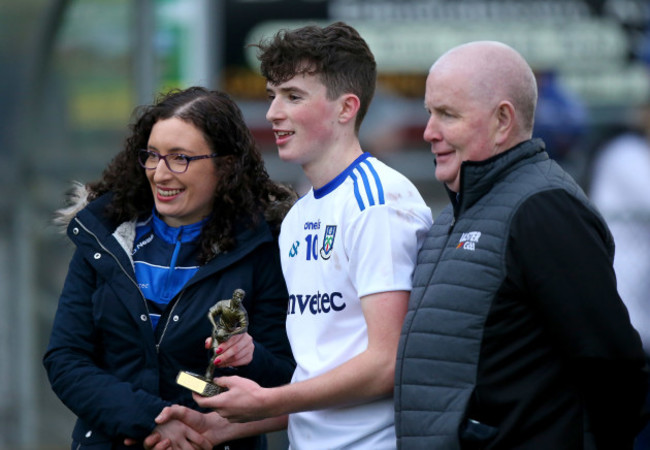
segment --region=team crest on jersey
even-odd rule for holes
[[[333,225],[327,225],[325,231],[322,248],[320,250],[320,256],[326,260],[330,258],[333,248],[336,232],[337,226]]]

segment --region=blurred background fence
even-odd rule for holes
[[[421,136],[426,120],[423,102],[425,77],[433,60],[451,46],[475,39],[498,39],[515,47],[528,59],[538,75],[540,97],[535,134],[546,139],[551,155],[587,188],[591,164],[603,142],[623,130],[640,124],[637,114],[650,97],[650,3],[640,0],[231,0],[0,0],[0,203],[0,450],[51,450],[68,448],[73,416],[51,393],[41,362],[72,248],[50,223],[52,212],[63,205],[64,193],[72,180],[87,182],[99,177],[104,166],[121,147],[135,106],[152,102],[159,91],[198,84],[226,90],[237,100],[262,149],[272,177],[304,190],[300,168],[278,162],[266,115],[264,80],[258,74],[254,51],[245,47],[282,28],[343,20],[357,27],[376,55],[379,71],[379,88],[361,132],[362,146],[407,175],[419,188],[436,214],[445,201],[442,187],[433,179],[433,159]],[[279,436],[274,447],[281,448],[284,441]]]

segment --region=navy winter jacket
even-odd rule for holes
[[[76,247],[61,296],[44,362],[54,392],[79,418],[73,434],[73,442],[96,449],[120,448],[125,437],[143,440],[155,426],[154,419],[166,405],[181,404],[198,409],[191,396],[191,392],[175,383],[176,374],[182,369],[204,374],[210,354],[204,349],[204,342],[213,329],[207,317],[208,309],[219,300],[231,298],[234,290],[240,288],[245,291],[244,305],[249,315],[249,332],[255,343],[253,361],[247,366],[227,371],[216,370],[215,376],[234,373],[254,380],[263,386],[275,386],[289,382],[295,366],[285,331],[287,293],[280,266],[277,244],[267,223],[263,222],[255,229],[243,229],[237,234],[237,248],[219,254],[200,269],[168,306],[155,330],[151,327],[146,301],[137,285],[128,247],[133,245],[135,222],[118,225],[109,223],[102,213],[110,199],[105,195],[85,207],[68,224],[68,234]]]

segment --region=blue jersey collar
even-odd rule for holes
[[[366,152],[361,155],[341,173],[325,185],[320,188],[314,190],[314,197],[317,199],[323,197],[337,188],[341,184],[342,184],[349,175],[360,163],[372,155]]]
[[[153,227],[154,233],[168,243],[173,244],[180,240],[183,243],[195,241],[199,238],[203,225],[210,219],[207,218],[195,223],[178,227],[172,227],[166,224],[158,215],[156,211],[153,212]]]

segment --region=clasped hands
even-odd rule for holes
[[[144,448],[150,450],[210,450],[216,445],[236,438],[234,422],[255,421],[256,417],[245,414],[249,406],[256,403],[256,391],[263,389],[251,380],[235,376],[213,379],[219,385],[225,387],[229,390],[214,397],[202,397],[193,393],[193,398],[200,407],[213,409],[215,412],[203,413],[178,405],[164,408],[155,420],[157,425],[143,441]],[[247,333],[232,336],[217,348],[217,357],[212,363],[217,367],[241,366],[249,364],[252,360],[254,349],[252,337]],[[127,438],[124,443],[129,446],[138,443],[136,439]],[[210,348],[213,338],[206,338],[205,347]]]

